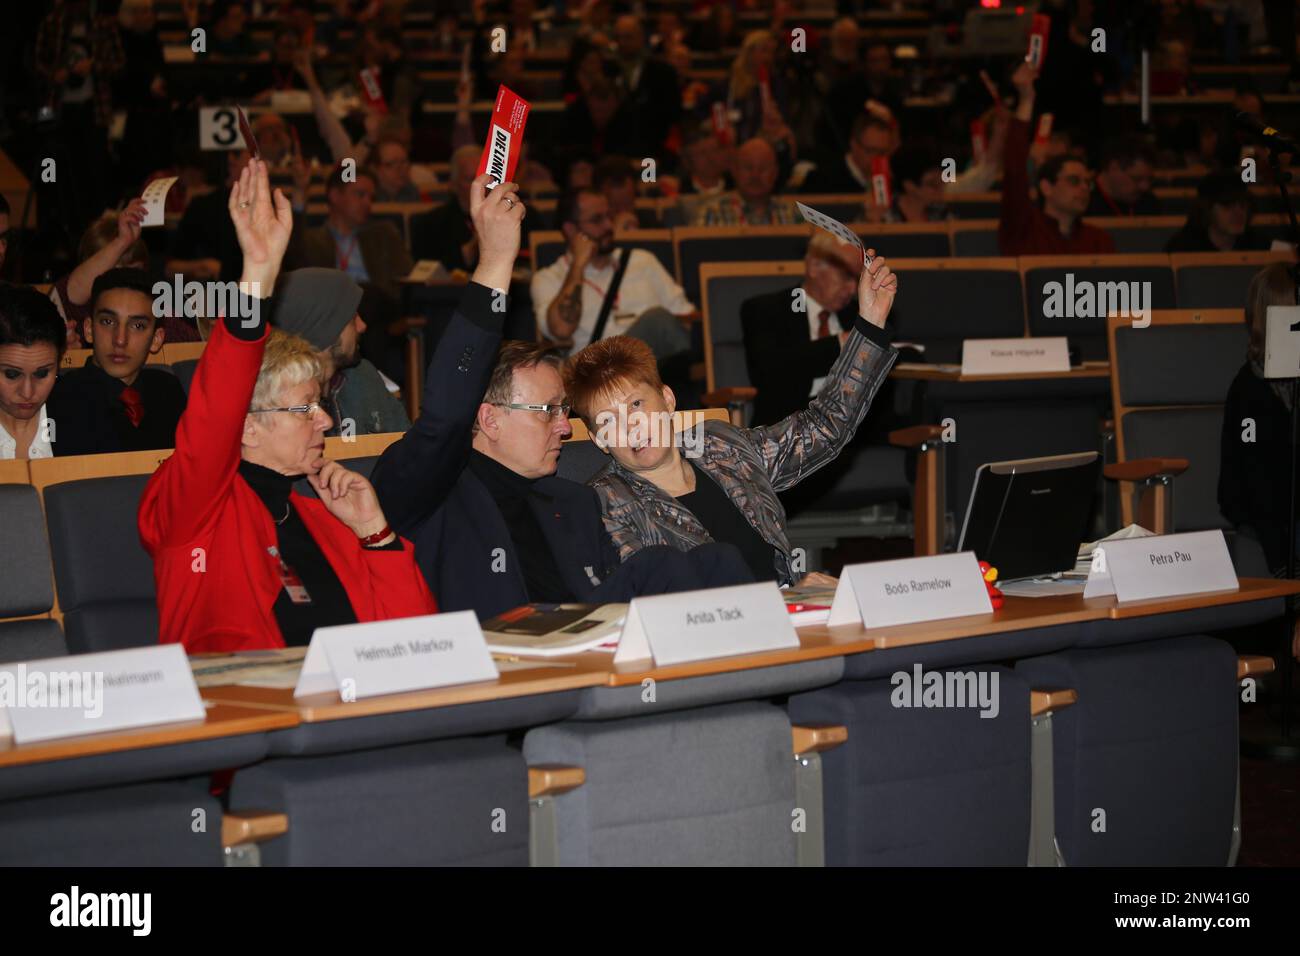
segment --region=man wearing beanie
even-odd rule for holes
[[[275,325],[308,341],[320,356],[326,377],[322,400],[334,422],[331,434],[347,433],[349,420],[353,435],[404,431],[410,427],[410,422],[401,404],[387,389],[385,381],[374,365],[360,355],[359,340],[366,327],[357,311],[364,291],[351,276],[337,269],[312,267],[282,274],[276,289],[278,303],[273,320]]]

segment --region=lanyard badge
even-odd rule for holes
[[[266,550],[277,563],[278,567],[277,572],[283,587],[292,603],[299,605],[311,604],[311,596],[296,573],[284,560],[275,547],[270,547]]]

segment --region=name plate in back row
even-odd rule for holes
[[[1033,337],[1009,339],[968,339],[963,342],[961,374],[965,376],[1030,373],[1068,372],[1070,368],[1067,337]]]

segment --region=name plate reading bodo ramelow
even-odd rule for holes
[[[659,666],[685,663],[714,658],[794,648],[800,646],[780,591],[774,581],[632,599],[614,662],[651,659]]]
[[[117,651],[79,655],[9,664],[0,667],[0,737],[12,736],[18,744],[167,723],[205,719],[205,710],[182,646],[176,643]]]
[[[1038,337],[1005,339],[968,339],[963,342],[961,375],[989,375],[1027,373],[1068,372],[1070,368],[1067,339],[1063,337]]]
[[[827,625],[834,626],[861,622],[866,629],[987,613],[993,610],[974,552],[966,552],[850,565],[842,571]]]
[[[1096,547],[1084,592],[1084,598],[1112,595],[1120,602],[1160,598],[1212,591],[1239,590],[1239,585],[1222,530],[1143,537],[1111,541]]]
[[[494,680],[499,676],[474,612],[466,611],[320,628],[314,631],[295,692],[296,697],[336,690],[345,702],[368,697],[466,683]]]

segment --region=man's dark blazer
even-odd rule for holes
[[[463,245],[471,239],[473,234],[468,218],[455,197],[437,208],[410,216],[410,241],[412,258],[416,260],[438,260],[447,270],[462,269],[467,271],[475,265],[465,260],[462,251]]]
[[[765,294],[746,300],[741,306],[741,320],[747,367],[751,384],[759,390],[754,402],[753,425],[770,425],[807,406],[813,381],[826,374],[841,352],[838,335],[815,340],[809,340],[807,313],[792,311],[794,286],[786,290]],[[854,317],[852,305],[847,313],[839,315],[842,328],[850,328]]]
[[[816,167],[808,173],[799,191],[805,194],[865,194],[868,190],[852,175],[842,154],[818,163]]]
[[[176,376],[169,371],[147,367],[140,369],[134,384],[145,406],[145,415],[138,427],[131,425],[120,399],[124,386],[88,359],[84,367],[67,371],[59,377],[47,403],[47,416],[55,421],[52,447],[56,456],[110,453],[172,448],[180,418],[186,407],[186,395]]]
[[[676,70],[668,63],[648,56],[643,62],[637,86],[628,91],[628,102],[636,116],[641,137],[641,147],[647,155],[651,155],[661,148],[671,129],[681,116],[681,95]]]
[[[429,363],[421,414],[403,438],[390,445],[374,468],[372,480],[387,519],[394,531],[414,542],[418,564],[443,611],[474,609],[482,620],[528,602],[523,576],[507,525],[493,498],[468,466],[473,421],[494,366],[506,312],[492,311],[490,290],[471,283]],[[538,480],[534,488],[548,499],[535,505],[538,522],[565,582],[581,601],[618,565],[618,556],[603,526],[598,499],[590,487],[555,476]]]

